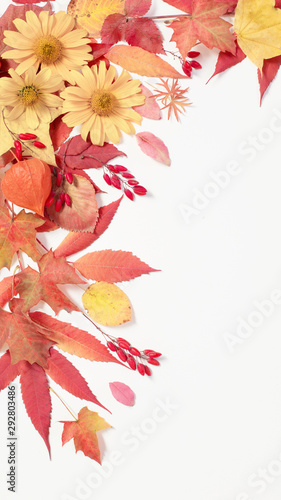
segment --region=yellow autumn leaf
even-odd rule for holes
[[[262,71],[262,68],[264,59],[268,59],[276,56],[281,55],[281,10],[275,7],[275,0],[239,0],[235,12],[234,29],[237,36],[237,40],[238,44],[242,50],[255,65]]]
[[[35,130],[29,127],[27,122],[24,120],[19,120],[9,121],[5,115],[5,108],[0,108],[0,135],[1,139],[0,144],[0,156],[7,152],[10,148],[14,147],[15,135],[14,138],[11,132],[17,135],[21,133],[32,133],[37,135],[37,140],[41,142],[47,146],[43,149],[40,149],[33,146],[33,141],[26,141],[27,148],[23,148],[23,154],[27,156],[32,156],[41,160],[51,165],[56,165],[54,151],[49,131],[50,127],[50,124],[40,123],[39,127]],[[53,120],[62,113],[57,109],[52,112],[52,116]]]
[[[90,317],[98,323],[107,326],[115,326],[120,325],[131,320],[131,308],[129,300],[126,294],[117,286],[113,284],[101,281],[102,282],[97,282],[89,287],[82,296],[83,307],[87,310]]]
[[[90,36],[96,37],[100,37],[100,33],[104,20],[108,15],[116,13],[124,13],[124,0],[71,0],[68,6],[67,13],[74,17],[76,19],[78,26],[87,30]]]

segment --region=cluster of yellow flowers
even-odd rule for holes
[[[140,80],[132,80],[130,74],[124,70],[118,78],[115,68],[111,66],[107,69],[103,60],[98,66],[89,67],[87,62],[92,60],[91,49],[86,31],[82,29],[75,29],[75,22],[73,17],[63,12],[51,15],[46,11],[42,11],[38,16],[32,11],[27,11],[25,21],[19,18],[13,21],[18,31],[5,31],[4,43],[13,49],[2,53],[4,59],[13,59],[18,65],[16,69],[9,69],[10,77],[1,77],[0,82],[0,103],[5,109],[6,118],[10,121],[26,120],[30,127],[36,129],[41,122],[50,123],[53,119],[53,112],[58,109],[64,115],[62,119],[70,127],[81,125],[81,136],[86,141],[89,135],[93,144],[102,146],[105,141],[119,142],[122,131],[128,134],[135,133],[132,121],[140,125],[142,118],[132,107],[144,104],[145,98],[141,93]],[[64,80],[70,85],[65,88]],[[55,94],[60,90],[60,96]]]

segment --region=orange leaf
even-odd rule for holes
[[[33,159],[21,161],[14,165],[7,171],[1,184],[2,190],[6,198],[20,207],[27,208],[37,213],[42,216],[44,216],[44,208],[46,200],[50,194],[51,186],[51,176],[50,169],[47,163],[35,158],[31,158]]]
[[[119,65],[128,71],[136,73],[142,76],[157,77],[183,78],[187,78],[187,76],[181,74],[165,61],[158,56],[139,47],[135,47],[122,45],[118,45],[111,48],[105,56],[112,62]]]
[[[87,456],[101,464],[101,460],[98,440],[96,432],[111,427],[108,423],[95,412],[90,411],[86,406],[79,411],[78,420],[72,421],[63,421],[60,423],[64,423],[64,428],[62,436],[62,446],[73,438],[76,452],[80,450]]]

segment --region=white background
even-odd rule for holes
[[[156,367],[150,380],[116,365],[95,363],[68,356],[88,381],[93,392],[113,413],[97,410],[114,428],[100,433],[104,469],[79,452],[76,456],[72,442],[61,447],[62,424],[57,421],[72,419],[66,410],[54,396],[51,433],[52,460],[25,412],[17,382],[18,437],[17,494],[8,493],[6,484],[7,462],[6,436],[7,394],[5,390],[0,396],[1,411],[0,440],[0,499],[109,500],[116,497],[128,500],[187,498],[194,500],[280,500],[281,481],[281,305],[272,306],[268,317],[255,315],[258,302],[270,299],[273,290],[281,290],[281,160],[281,75],[277,76],[260,107],[256,68],[247,60],[204,85],[214,70],[217,52],[203,49],[200,59],[204,69],[194,72],[192,80],[182,80],[182,86],[190,86],[189,96],[193,103],[178,124],[175,119],[168,121],[165,111],[161,121],[144,120],[140,130],[153,132],[166,142],[172,161],[171,168],[155,162],[140,151],[134,137],[126,137],[119,147],[129,156],[124,162],[150,194],[135,201],[124,199],[109,229],[93,246],[92,250],[111,248],[131,251],[150,265],[162,271],[120,285],[130,298],[134,312],[134,321],[128,325],[106,331],[128,338],[136,347],[157,349],[166,354],[160,367]],[[128,383],[136,394],[136,405],[130,409],[113,400],[108,384],[116,380]],[[229,162],[237,162],[237,175],[231,175],[227,186],[211,192],[212,172],[226,171]],[[260,327],[248,328],[248,338],[240,339],[237,332],[239,321],[247,319],[261,317]],[[58,392],[76,413],[87,404],[57,388]],[[60,314],[59,318],[86,329],[90,326],[76,314]],[[43,238],[48,245],[57,246],[66,233],[59,231]],[[157,0],[151,13],[168,14],[174,11],[169,6]],[[118,198],[117,190],[108,189],[108,195],[100,198],[102,204]],[[231,351],[226,339],[227,332],[240,341]],[[199,210],[194,199],[197,193],[206,193]],[[104,189],[101,173],[95,171],[94,179]],[[188,217],[188,207],[198,208],[196,213]],[[54,2],[58,8],[66,8],[67,2]],[[257,138],[257,146],[248,146],[252,138]],[[170,405],[166,411],[160,409],[168,400]],[[164,27],[165,36],[169,38],[171,31]],[[8,3],[4,1],[1,7],[3,13]]]

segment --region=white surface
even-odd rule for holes
[[[0,499],[81,500],[109,500],[116,497],[128,500],[186,498],[194,500],[279,500],[281,484],[281,305],[272,306],[267,316],[260,316],[261,326],[249,329],[249,335],[230,351],[228,332],[237,338],[238,318],[254,320],[258,302],[271,298],[274,289],[281,290],[281,195],[280,149],[281,131],[280,73],[271,86],[260,109],[255,66],[246,61],[205,85],[214,68],[216,56],[202,49],[203,69],[181,85],[190,85],[190,97],[193,103],[178,125],[174,119],[168,122],[164,113],[160,123],[144,119],[141,129],[153,132],[164,140],[170,151],[172,166],[168,168],[143,155],[136,145],[135,137],[126,137],[119,146],[129,156],[125,163],[151,194],[132,203],[125,199],[110,228],[93,246],[93,250],[111,248],[131,251],[152,266],[163,271],[120,285],[129,296],[134,310],[135,322],[114,331],[142,348],[154,348],[166,354],[161,367],[153,370],[153,377],[148,379],[113,365],[93,363],[69,356],[71,360],[87,379],[93,392],[112,411],[112,415],[99,411],[115,428],[102,433],[104,469],[80,453],[75,454],[73,444],[69,443],[62,448],[60,443],[62,426],[58,421],[69,419],[69,414],[54,397],[51,433],[52,458],[50,462],[42,439],[33,428],[18,394],[18,486],[16,494],[8,493],[6,487],[6,390],[0,396],[1,412]],[[231,175],[230,182],[192,216],[187,218],[187,206],[192,207],[195,194],[210,189],[211,172],[226,171],[227,165],[234,161],[238,164],[237,175]],[[112,398],[107,384],[115,379],[129,384],[137,395],[135,408],[124,407]],[[58,389],[63,398],[77,413],[84,403]],[[250,137],[259,137],[258,150],[251,145],[252,153],[246,151]],[[48,234],[45,240],[55,247],[66,234],[61,231],[54,242]],[[156,12],[171,13],[167,5],[157,2]],[[74,324],[82,326],[80,316],[74,312],[71,317]],[[160,410],[167,399],[172,403],[174,409]],[[112,190],[103,202],[116,198],[118,193]],[[96,172],[94,179],[104,188],[101,174]],[[60,318],[69,322],[70,315],[60,314]],[[279,127],[269,135],[264,129]],[[117,463],[113,451],[119,452]]]

